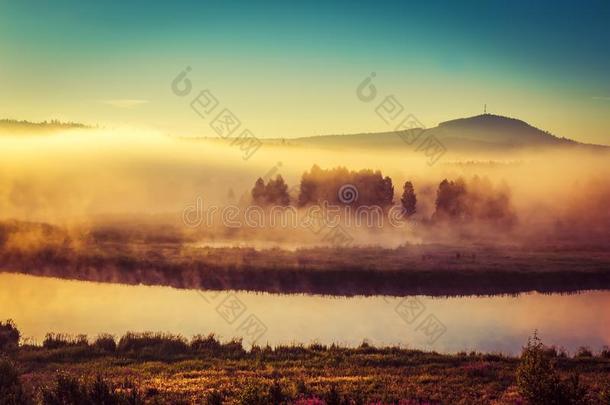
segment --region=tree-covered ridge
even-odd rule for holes
[[[54,120],[38,122],[33,122],[25,120],[5,119],[0,119],[0,129],[9,130],[19,130],[23,131],[30,130],[39,130],[45,131],[49,130],[72,129],[84,129],[91,128],[91,126],[75,122],[63,122],[58,120]]]

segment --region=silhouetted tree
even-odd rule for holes
[[[444,179],[439,185],[435,204],[436,208],[434,215],[437,218],[448,218],[455,219],[467,217],[468,209],[465,202],[466,190],[465,182],[461,179],[456,180],[455,182]]]
[[[300,185],[300,192],[298,201],[300,206],[311,204],[319,204],[325,201],[332,204],[346,204],[345,199],[339,198],[339,193],[343,186],[349,185],[354,193],[350,193],[350,196],[358,197],[346,203],[355,206],[369,206],[376,205],[382,207],[387,207],[392,204],[394,192],[391,178],[382,176],[381,172],[368,169],[357,171],[350,171],[343,167],[339,167],[327,170],[322,170],[315,164],[309,172],[303,174]]]
[[[253,202],[261,206],[270,205],[275,205],[286,206],[290,204],[290,197],[288,191],[288,187],[280,174],[274,179],[269,180],[265,186],[265,184],[262,178],[258,178],[251,192]]]
[[[417,200],[412,183],[408,180],[404,185],[403,190],[403,194],[401,199],[401,203],[404,209],[407,216],[413,215],[416,211],[416,206]]]
[[[546,348],[535,333],[533,338],[529,339],[527,345],[523,349],[519,365],[516,372],[517,387],[520,393],[529,404],[536,405],[547,405],[551,404],[564,405],[583,405],[587,403],[586,398],[587,392],[586,387],[581,383],[578,374],[571,374],[566,380],[562,380],[548,354]]]
[[[455,181],[443,180],[439,185],[436,201],[436,208],[433,219],[474,220],[493,222],[503,226],[510,226],[514,224],[516,217],[511,207],[509,189],[505,186],[495,189],[488,179],[475,176],[468,184],[461,178]]]
[[[264,205],[266,203],[265,198],[265,185],[263,179],[259,177],[256,181],[254,186],[251,192],[252,198],[253,203],[260,205]]]
[[[265,195],[267,203],[271,205],[288,206],[290,202],[290,198],[288,192],[288,187],[281,175],[277,175],[275,180],[270,180],[265,187]]]

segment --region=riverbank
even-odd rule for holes
[[[289,293],[322,294],[339,296],[370,295],[402,296],[415,294],[437,296],[511,294],[534,291],[543,292],[573,292],[585,290],[610,289],[610,252],[597,250],[544,248],[530,249],[507,247],[424,245],[410,245],[394,249],[374,247],[344,248],[312,248],[293,251],[273,249],[195,247],[178,243],[158,243],[122,244],[104,243],[73,248],[60,246],[52,246],[24,251],[0,250],[0,260],[3,264],[3,270],[27,274],[88,281],[167,286],[184,289],[235,290],[276,293]]]
[[[521,403],[520,387],[516,376],[524,361],[518,357],[477,353],[440,354],[395,347],[375,348],[365,343],[356,348],[323,345],[262,347],[255,346],[250,350],[244,350],[239,341],[220,342],[212,336],[199,336],[188,342],[179,336],[155,334],[128,334],[117,342],[111,336],[102,336],[90,343],[85,338],[51,335],[41,346],[23,346],[9,354],[17,369],[25,392],[32,397],[40,397],[41,392],[62,389],[57,386],[58,378],[87,386],[101,380],[113,391],[137,395],[139,403],[199,403],[258,404],[273,403],[330,404],[393,403],[410,404],[510,404]],[[610,352],[592,353],[583,349],[571,357],[553,348],[544,348],[542,352],[562,380],[569,381],[570,376],[579,373],[579,387],[586,391],[587,404],[607,403],[610,366]]]

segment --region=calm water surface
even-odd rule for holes
[[[350,346],[359,345],[364,339],[375,345],[401,345],[405,347],[451,352],[475,350],[489,352],[518,353],[529,335],[537,328],[545,343],[562,346],[572,352],[582,344],[597,350],[610,343],[610,291],[596,291],[570,295],[545,295],[534,293],[511,296],[435,298],[423,296],[405,298],[359,297],[352,298],[296,295],[277,295],[243,292],[202,292],[164,287],[133,286],[64,280],[6,273],[0,273],[0,319],[11,318],[16,321],[25,338],[39,344],[47,332],[95,335],[105,332],[119,336],[128,331],[166,331],[187,336],[213,332],[222,338],[243,337],[246,343],[258,337],[257,344],[308,343],[315,341],[327,344],[334,342]]]

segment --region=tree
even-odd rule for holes
[[[288,193],[288,187],[281,175],[277,175],[275,180],[270,180],[265,187],[265,194],[266,200],[268,204],[283,206],[288,206],[290,202],[290,197]]]
[[[262,206],[272,205],[287,206],[290,204],[290,197],[288,191],[288,187],[281,175],[277,175],[275,179],[271,179],[265,184],[262,178],[258,178],[251,192],[252,200],[255,204]]]
[[[256,204],[262,205],[266,204],[265,197],[265,185],[263,179],[259,177],[256,181],[254,186],[251,192],[252,197],[252,201]]]
[[[401,199],[401,203],[407,216],[413,215],[416,211],[417,200],[412,183],[408,180],[404,185],[403,190],[403,194]]]
[[[338,167],[331,169],[321,169],[315,164],[309,172],[304,173],[301,180],[298,202],[300,206],[312,204],[320,204],[324,202],[331,204],[348,204],[355,207],[376,205],[385,208],[392,205],[394,194],[394,189],[391,178],[387,176],[383,177],[381,171],[377,170],[364,169],[359,171],[351,171],[344,167]],[[349,189],[348,203],[341,191]]]
[[[562,381],[551,360],[545,347],[535,332],[533,338],[528,339],[527,346],[523,348],[520,363],[517,369],[516,376],[517,386],[521,395],[532,405],[584,405],[587,392],[585,387],[581,383],[577,374],[571,375],[567,380]]]
[[[436,208],[434,215],[437,218],[465,219],[469,214],[466,198],[467,195],[465,182],[461,178],[455,181],[449,181],[445,179],[440,183],[437,192],[437,196],[435,204]]]

